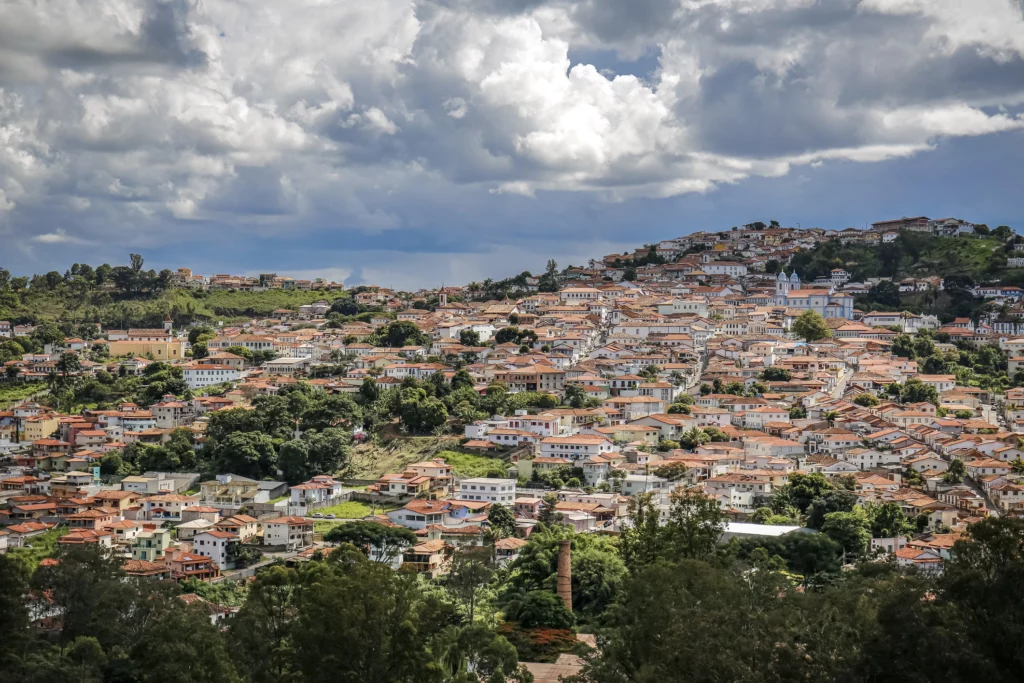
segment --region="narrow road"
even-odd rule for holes
[[[837,399],[842,398],[846,391],[847,384],[854,374],[852,370],[844,367],[843,373],[832,393],[832,397]]]

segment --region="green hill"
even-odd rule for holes
[[[1024,281],[1024,268],[1007,268],[1008,242],[992,237],[938,237],[931,235],[903,231],[895,241],[885,244],[872,245],[854,244],[844,245],[833,239],[794,256],[791,265],[805,282],[827,274],[834,268],[843,267],[849,271],[855,282],[877,277],[895,278],[959,275],[966,275],[976,282],[999,282],[1016,284]]]

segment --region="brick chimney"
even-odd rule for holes
[[[557,593],[567,608],[571,613],[572,609],[571,570],[571,540],[561,540],[559,546],[559,550],[557,568]]]

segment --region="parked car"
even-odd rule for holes
[[[334,514],[327,514],[325,518],[328,519],[336,519],[336,515]]]
[[[315,518],[319,519],[324,517],[325,516],[321,513],[316,513],[311,516],[314,518]]]

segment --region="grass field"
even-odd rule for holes
[[[359,519],[373,514],[374,507],[371,504],[360,501],[348,501],[340,504],[316,510],[316,512],[324,515],[333,514],[340,519]],[[377,514],[395,509],[394,505],[384,505],[378,504],[375,509]]]
[[[56,553],[58,539],[69,531],[66,526],[53,529],[26,540],[30,548],[12,548],[8,550],[8,556],[20,563],[29,571],[33,571],[43,559],[53,557]]]
[[[442,451],[437,455],[453,466],[456,474],[463,477],[506,477],[509,466],[508,462],[497,458],[451,451]]]
[[[459,440],[455,437],[396,437],[379,444],[364,444],[355,448],[352,460],[352,466],[348,476],[358,479],[376,479],[386,473],[400,472],[409,464],[435,457],[441,452],[458,446]]]
[[[0,385],[0,407],[4,407],[27,398],[38,392],[47,390],[45,384],[39,383],[17,383]]]
[[[97,314],[104,326],[128,327],[158,324],[165,314],[211,320],[230,320],[266,316],[280,308],[290,309],[319,300],[331,301],[342,295],[338,292],[320,292],[296,290],[274,290],[262,292],[251,292],[224,290],[197,291],[170,289],[143,299],[114,300],[109,292],[97,289],[83,300],[58,292],[43,290],[25,292],[13,301],[0,306],[0,319],[15,319],[28,316],[41,321],[50,321],[82,319],[84,313]]]

